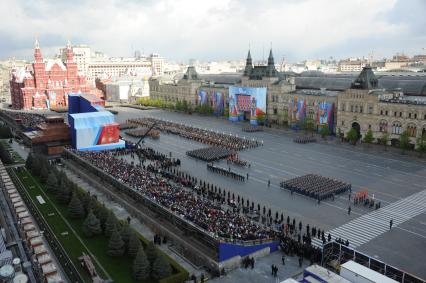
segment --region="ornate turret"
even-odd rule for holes
[[[39,44],[38,39],[35,40],[34,49],[34,58],[36,63],[40,63],[43,62],[43,58],[41,52]]]
[[[198,80],[198,72],[197,74],[196,70],[194,66],[189,66],[187,69],[186,73],[184,75],[183,79],[188,80]]]
[[[266,69],[266,76],[271,77],[276,77],[277,75],[277,71],[275,67],[274,59],[272,51],[272,49],[271,47],[268,59],[268,63]]]
[[[272,53],[272,49],[271,47],[268,59],[268,66],[272,66],[276,65],[274,63],[274,58]]]
[[[253,68],[252,60],[250,51],[249,49],[246,61],[246,64],[244,72],[244,76],[250,76],[251,72],[252,72]]]
[[[370,65],[366,65],[361,72],[355,81],[352,83],[351,88],[354,89],[364,89],[369,90],[378,88],[378,81]]]
[[[66,63],[72,63],[73,61],[73,53],[70,41],[68,40],[66,48],[67,48],[66,54],[67,60],[66,58]]]

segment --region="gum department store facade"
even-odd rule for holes
[[[154,79],[150,81],[151,98],[172,102],[185,100],[193,105],[197,104],[197,91],[204,90],[207,94],[217,91],[223,93],[226,101],[229,85],[249,87],[267,87],[267,120],[270,124],[283,125],[292,125],[288,109],[290,100],[295,97],[306,101],[306,117],[315,117],[316,113],[315,103],[319,101],[335,104],[334,121],[334,132],[340,131],[345,134],[353,127],[358,131],[360,136],[364,136],[370,128],[375,138],[380,138],[386,130],[389,134],[390,143],[395,143],[399,138],[400,134],[405,131],[409,134],[411,143],[415,144],[417,138],[426,132],[426,75],[415,82],[422,87],[409,95],[404,94],[404,89],[385,89],[369,66],[365,67],[357,77],[344,79],[350,83],[337,90],[314,89],[309,86],[306,88],[297,86],[294,74],[279,73],[275,68],[274,60],[271,49],[267,65],[259,66],[253,66],[251,55],[249,51],[243,76],[231,82],[219,78],[213,82],[198,75],[194,67],[189,67],[183,78],[174,84],[163,84],[160,79]],[[410,84],[408,80],[403,82],[406,86]],[[384,79],[383,83],[392,84]]]

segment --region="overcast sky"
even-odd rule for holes
[[[38,36],[44,56],[52,56],[68,39],[74,44],[86,44],[111,56],[132,56],[135,50],[160,53],[168,60],[185,61],[191,58],[203,60],[239,59],[245,57],[250,43],[253,60],[262,60],[263,53],[266,58],[271,42],[276,61],[281,61],[283,57],[292,62],[307,59],[336,57],[341,58],[369,55],[372,51],[375,58],[381,58],[399,52],[410,54],[426,53],[422,48],[426,47],[426,0],[213,0],[55,0],[47,1],[25,0],[0,0],[0,58],[14,57],[32,59],[34,38]]]

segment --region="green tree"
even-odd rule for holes
[[[47,168],[46,164],[42,163],[41,165],[40,174],[40,180],[42,183],[46,183],[48,179],[49,173],[48,166]]]
[[[152,269],[152,277],[155,279],[159,280],[167,277],[171,275],[172,273],[172,269],[169,262],[167,261],[163,255],[158,255],[153,264]]]
[[[417,149],[419,152],[421,157],[426,151],[426,132],[419,137],[418,137],[416,141]]]
[[[357,131],[353,128],[352,128],[348,131],[347,136],[348,140],[354,145],[355,145],[357,140],[358,140],[358,135]]]
[[[82,228],[83,232],[86,237],[90,237],[101,234],[102,232],[99,219],[96,217],[92,211],[93,210],[90,210],[84,222],[83,221],[83,226]]]
[[[144,280],[148,278],[150,274],[150,264],[141,246],[140,245],[133,263],[133,277],[136,281],[140,281]]]
[[[105,223],[105,226],[104,233],[107,237],[111,236],[112,232],[117,230],[118,226],[118,221],[114,214],[110,211],[109,210],[109,214],[107,219]]]
[[[122,226],[120,231],[120,235],[122,239],[125,243],[126,249],[128,246],[129,240],[132,232],[133,232],[130,226],[126,221]]]
[[[322,138],[325,139],[326,139],[326,138],[330,133],[328,125],[324,124],[322,126],[321,124],[320,133]]]
[[[69,182],[67,179],[63,179],[65,180],[62,180],[58,190],[56,192],[56,198],[59,204],[68,204],[70,201],[72,193]]]
[[[42,163],[40,155],[37,154],[36,156],[35,154],[32,162],[31,173],[36,176],[40,176],[40,174]]]
[[[82,204],[76,193],[74,192],[72,195],[71,201],[70,201],[68,205],[68,209],[69,217],[73,219],[80,219],[84,217],[84,209]]]
[[[33,153],[30,153],[27,157],[26,161],[25,166],[27,169],[27,170],[32,171],[33,164],[34,162],[34,158]]]
[[[153,242],[149,242],[146,248],[146,253],[148,260],[152,265],[157,257],[157,250]]]
[[[387,150],[387,146],[389,141],[389,133],[386,131],[385,130],[382,134],[382,136],[380,138],[380,145],[381,143],[384,147],[385,151]]]
[[[56,192],[58,189],[58,181],[54,172],[50,172],[52,173],[49,173],[47,181],[45,187],[47,191],[47,192],[52,193],[56,193]]]
[[[364,143],[369,144],[371,144],[374,140],[373,134],[371,130],[372,129],[368,129],[368,130],[364,138]]]
[[[406,149],[408,149],[410,141],[409,135],[407,131],[405,131],[400,135],[399,142],[399,146],[401,149],[402,150],[401,153],[404,154]]]
[[[127,252],[131,257],[135,257],[140,247],[141,248],[142,246],[140,240],[137,236],[135,232],[131,231],[133,232],[131,233],[129,239]]]
[[[105,206],[104,204],[100,205],[99,203],[96,207],[94,212],[97,217],[100,221],[102,229],[105,230],[105,224],[109,215],[109,211]]]
[[[108,245],[108,249],[107,254],[112,257],[119,257],[123,255],[125,251],[125,244],[117,230],[114,230],[111,235]]]

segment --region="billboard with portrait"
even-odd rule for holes
[[[215,91],[211,93],[211,105],[212,103],[213,113],[216,115],[221,115],[223,114],[224,106],[224,97],[223,93]]]
[[[231,86],[229,89],[229,96],[228,100],[229,104],[229,120],[234,121],[243,120],[245,116],[244,113],[249,113],[250,124],[256,125],[264,122],[266,114],[266,97],[267,89],[264,87],[260,88],[244,87],[240,87]]]
[[[198,93],[198,105],[205,105],[207,102],[207,96],[206,91],[202,90],[201,89]]]
[[[329,128],[330,132],[333,132],[334,122],[334,103],[326,102],[327,101],[323,101],[321,102],[317,102],[315,103],[317,115],[316,120],[318,126],[320,127],[323,125],[327,125]]]
[[[305,118],[306,114],[306,101],[296,96],[293,96],[289,101],[289,112],[290,120],[292,123],[296,123],[303,120]]]

